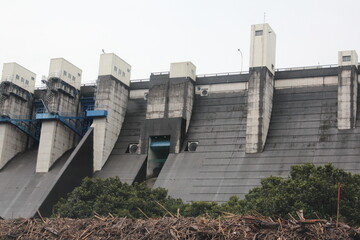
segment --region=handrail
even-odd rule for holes
[[[171,73],[169,71],[165,71],[163,72],[154,72],[150,74],[152,75],[166,75]]]
[[[91,81],[82,83],[81,86],[93,86],[97,85],[96,80],[95,81]]]
[[[35,86],[35,90],[43,90],[47,89],[46,86]]]
[[[61,78],[62,76],[60,71],[56,71],[58,72],[53,72],[49,73],[48,79],[53,78]]]
[[[151,80],[148,78],[146,79],[134,79],[129,81],[132,82],[134,83],[137,82],[148,82]]]
[[[336,68],[340,65],[336,64],[329,64],[325,65],[321,65],[311,66],[298,67],[282,68],[275,69],[276,72],[285,71],[302,70],[316,69],[331,68]]]
[[[248,71],[241,71],[236,72],[226,72],[220,73],[204,74],[196,75],[196,77],[210,77],[223,76],[236,75],[247,74],[250,72]]]

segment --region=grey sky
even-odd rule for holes
[[[220,0],[103,0],[99,1],[91,0],[0,0],[0,69],[4,62],[16,62],[35,72],[38,80],[48,73],[50,58],[63,57],[83,70],[83,83],[97,78],[99,56],[103,48],[107,52],[113,52],[132,65],[132,79],[148,78],[151,72],[168,71],[170,62],[191,61],[197,66],[197,74],[240,71],[241,60],[238,48],[242,50],[244,56],[243,71],[248,69],[250,41],[250,25],[262,23],[266,11],[266,20],[277,34],[277,49],[276,64],[277,68],[337,63],[337,50],[356,50],[360,55],[360,0],[344,0],[340,1],[328,0],[306,0],[296,1],[284,0],[260,1]]]

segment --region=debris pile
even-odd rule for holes
[[[320,220],[286,220],[280,219],[274,220],[270,218],[259,216],[230,216],[220,219],[172,217],[164,217],[159,219],[137,220],[125,218],[118,218],[111,216],[105,217],[98,216],[87,219],[48,218],[0,220],[0,240],[21,239],[87,239],[91,240],[106,239],[205,239],[274,239],[278,240],[293,239],[360,239],[360,230],[341,223],[336,229],[336,224]]]

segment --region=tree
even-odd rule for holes
[[[295,211],[303,209],[306,218],[315,218],[319,216],[326,219],[336,217],[337,197],[337,183],[341,183],[341,215],[344,221],[354,224],[360,224],[360,175],[352,174],[336,168],[332,164],[327,164],[323,166],[316,166],[313,164],[305,164],[303,165],[292,166],[289,178],[285,179],[278,177],[270,177],[266,178],[261,181],[261,186],[253,189],[245,196],[244,207],[244,211],[248,212],[254,210],[262,214],[269,216],[277,216],[286,217],[288,213],[295,214]]]

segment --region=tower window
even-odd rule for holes
[[[342,61],[345,62],[350,62],[351,60],[351,56],[342,56]]]
[[[262,36],[263,34],[263,30],[256,30],[255,32],[255,36]]]
[[[114,66],[114,71],[117,72],[117,68],[118,67]]]
[[[67,72],[65,71],[63,71],[63,75],[66,76],[67,76]]]
[[[19,80],[20,76],[19,78],[19,75],[16,75],[16,79]]]

